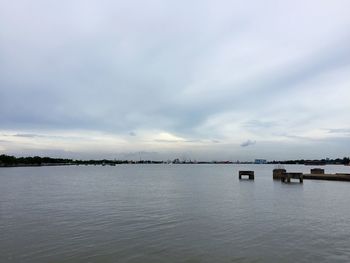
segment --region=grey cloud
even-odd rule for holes
[[[2,133],[1,135],[5,137],[13,137],[30,138],[39,138],[46,137],[45,135],[30,133],[18,133],[14,134]]]
[[[243,147],[252,146],[250,145],[255,145],[256,143],[256,141],[248,140],[244,142],[239,146]]]
[[[211,134],[197,128],[219,113],[236,112],[238,117],[232,121],[255,134],[271,133],[285,129],[285,125],[275,118],[274,113],[285,111],[287,120],[295,116],[295,110],[273,107],[266,119],[266,110],[278,100],[285,100],[285,105],[292,107],[287,96],[293,96],[301,84],[331,73],[337,75],[340,70],[349,70],[350,54],[348,28],[350,21],[348,14],[344,11],[349,9],[349,3],[335,1],[331,3],[308,2],[313,8],[314,20],[310,20],[308,9],[300,9],[296,1],[287,1],[280,7],[255,2],[255,9],[243,2],[221,1],[214,3],[210,1],[193,2],[181,1],[102,1],[76,1],[73,6],[70,1],[61,1],[48,4],[43,0],[21,3],[22,9],[16,0],[0,4],[0,118],[0,129],[18,131],[18,137],[41,138],[41,134],[28,134],[25,130],[91,130],[135,137],[139,130],[157,130],[166,131],[195,142],[217,138],[224,143],[220,134]],[[291,13],[300,19],[291,25],[283,16]],[[330,84],[330,92],[335,93],[340,89]],[[314,112],[302,112],[302,115],[314,116]],[[328,21],[323,20],[323,13],[332,18]],[[330,104],[326,112],[334,112]],[[262,65],[261,69],[254,70],[256,65]]]
[[[160,158],[160,153],[153,151],[142,151],[138,152],[122,152],[118,154],[117,154],[115,158],[122,159],[132,159],[137,160],[141,159],[144,160],[151,159],[155,160],[159,158]]]
[[[242,125],[245,127],[252,128],[259,128],[257,129],[264,128],[269,128],[275,126],[276,124],[275,122],[267,121],[255,120],[251,120],[246,122]]]
[[[154,142],[159,142],[172,143],[176,143],[183,142],[185,141],[179,140],[174,140],[160,139],[155,139]]]
[[[5,137],[9,137],[9,138],[13,137],[24,138],[33,139],[38,138],[38,139],[42,138],[42,139],[61,140],[73,140],[77,141],[80,140],[84,140],[84,137],[80,136],[58,135],[43,134],[29,133],[17,133],[13,134],[7,133],[2,133],[1,135]],[[55,132],[59,134],[60,131],[57,131]],[[94,140],[91,138],[89,138],[89,140]]]
[[[328,132],[331,133],[337,134],[339,133],[346,134],[350,134],[350,129],[346,128],[339,128],[335,129],[329,129]]]
[[[32,138],[34,138],[38,137],[38,138],[42,137],[46,137],[47,136],[36,134],[15,134],[11,136],[17,137]]]

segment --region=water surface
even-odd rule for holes
[[[9,168],[0,168],[0,262],[350,262],[350,211],[349,207],[350,193],[350,182],[338,182],[305,180],[303,184],[283,184],[272,180],[272,165],[120,165],[115,167],[87,166]],[[255,170],[255,181],[238,181],[238,170]],[[326,172],[350,172],[350,167],[338,166],[325,166]],[[312,166],[286,166],[288,171],[308,171]]]

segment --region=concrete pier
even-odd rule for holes
[[[325,174],[325,173],[324,169],[316,168],[314,168],[310,170],[310,174],[304,174],[304,178],[306,179],[321,180],[343,181],[350,181],[350,174],[346,173],[345,173]]]
[[[303,173],[290,173],[284,172],[281,176],[281,182],[291,183],[291,179],[295,179],[299,180],[300,183],[303,183]]]
[[[350,174],[344,173],[338,173],[334,174],[304,174],[304,178],[306,179],[317,180],[322,180],[339,181],[350,181]]]
[[[285,169],[279,168],[277,168],[273,170],[273,179],[280,180],[283,182],[290,182],[292,178],[293,179],[297,179],[302,183],[303,183],[303,179],[316,180],[321,180],[342,181],[349,181],[350,183],[350,173],[344,173],[326,174],[324,170],[325,169],[315,168],[311,169],[310,172],[305,174],[301,173],[287,173]]]
[[[249,181],[250,180],[254,180],[254,171],[239,171],[239,178],[241,181],[243,175],[244,176],[248,176]]]
[[[324,174],[324,172],[325,174],[324,169],[318,168],[314,168],[310,170],[310,173],[313,174]]]
[[[273,179],[276,180],[280,180],[282,176],[283,173],[286,173],[286,169],[281,168],[277,168],[273,170]]]

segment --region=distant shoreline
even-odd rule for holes
[[[220,162],[208,162],[186,163],[178,163],[176,164],[163,162],[159,163],[147,163],[133,162],[131,163],[107,164],[81,164],[69,163],[63,164],[65,163],[59,164],[52,163],[38,164],[16,164],[8,165],[0,164],[0,168],[19,168],[24,167],[22,168],[35,167],[39,167],[60,166],[108,166],[129,165],[137,165],[142,164],[140,165],[146,164],[163,165],[161,164],[168,165],[205,165],[209,164],[226,165],[248,165],[246,164],[255,165],[273,165],[272,163],[260,164],[256,164],[252,162],[246,162],[236,163],[232,162],[228,163]],[[286,164],[289,165],[294,165],[315,166],[326,166],[331,165],[346,166],[350,166],[347,164],[330,164],[320,165],[298,164]]]
[[[350,165],[350,158],[348,157],[332,159],[310,160],[303,160],[271,161],[266,161],[265,159],[263,163],[234,161],[207,161],[185,160],[181,160],[177,158],[173,160],[162,161],[146,160],[110,160],[106,159],[96,160],[77,160],[62,158],[41,157],[37,156],[31,157],[18,157],[2,154],[0,157],[0,167],[29,167],[48,166],[89,165],[98,165],[107,166],[105,165],[113,166],[121,164],[277,164],[290,164],[309,165],[313,166],[326,165]]]

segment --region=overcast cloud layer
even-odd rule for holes
[[[163,159],[167,158],[249,160],[256,158],[278,159],[338,157],[349,156],[350,136],[350,1],[294,1],[151,1],[94,1],[0,0],[0,153],[23,155],[35,154],[79,158],[142,158]]]

